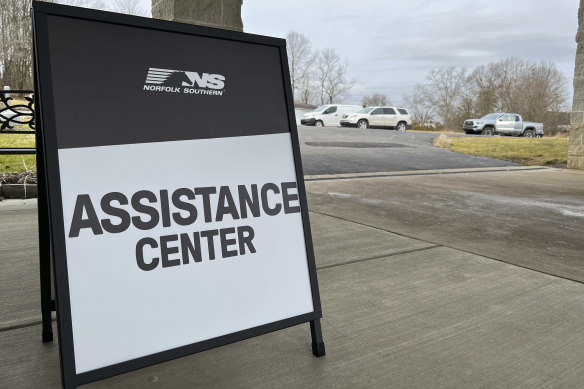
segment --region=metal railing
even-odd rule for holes
[[[34,91],[30,90],[16,90],[4,89],[0,91],[0,136],[7,134],[35,134],[35,122]],[[0,155],[13,155],[36,154],[36,148],[30,148],[14,147],[12,148],[0,148]],[[13,97],[15,95],[20,95],[23,97],[17,100]]]

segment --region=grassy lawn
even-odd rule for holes
[[[11,105],[28,105],[29,102],[23,98],[13,97],[12,102],[11,100]]]
[[[540,139],[532,138],[501,137],[497,136],[493,137],[448,137],[444,134],[434,139],[434,144],[439,147],[445,148],[455,152],[473,155],[490,157],[514,162],[524,165],[565,167],[567,162],[568,146],[569,139],[565,138],[544,138]]]
[[[36,159],[35,155],[0,155],[0,173],[13,172],[24,172],[28,169],[29,170],[36,171]],[[35,136],[32,134],[0,134],[0,148],[5,148],[18,147],[22,148],[35,147]]]

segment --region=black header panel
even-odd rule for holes
[[[163,31],[50,15],[47,19],[50,32],[49,42],[59,149],[149,142],[270,134],[289,132],[285,95],[278,47]]]

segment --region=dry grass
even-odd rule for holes
[[[552,138],[569,138],[569,132],[559,132],[552,136]]]
[[[452,142],[450,138],[443,133],[441,135],[435,138],[434,138],[433,142],[435,146],[448,149],[452,146]]]
[[[11,102],[11,105],[28,105],[29,102],[26,100],[22,98],[18,98],[14,97],[13,98]]]
[[[465,134],[461,131],[447,130],[430,130],[411,129],[413,130],[408,130],[408,132],[412,132],[431,133],[436,133],[455,134]]]
[[[532,138],[501,137],[497,136],[493,137],[448,137],[443,134],[433,140],[435,145],[456,152],[473,155],[490,157],[515,162],[523,165],[565,167],[567,162],[568,146],[568,138],[544,138],[540,139]]]

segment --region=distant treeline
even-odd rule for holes
[[[512,57],[498,62],[480,66],[469,72],[463,68],[450,67],[431,70],[426,77],[425,81],[416,85],[410,94],[403,97],[404,106],[409,108],[415,122],[424,123],[439,121],[448,129],[460,129],[464,120],[470,118],[479,118],[491,112],[509,112],[521,114],[528,121],[543,122],[546,132],[555,132],[558,125],[569,123],[569,112],[567,80],[552,62],[536,62]]]

